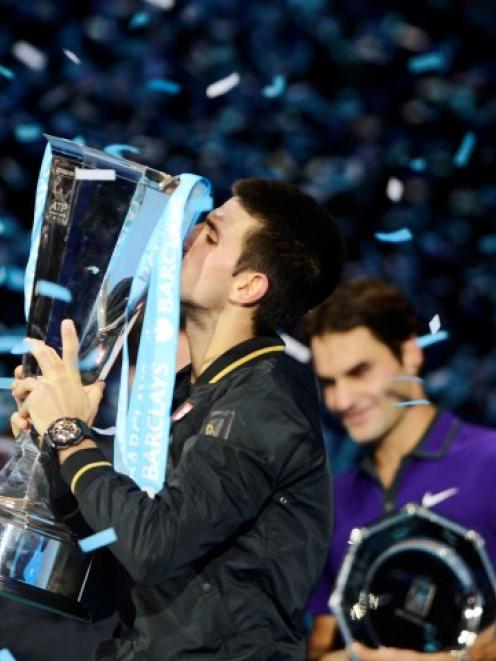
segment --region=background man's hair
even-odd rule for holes
[[[360,277],[342,283],[331,296],[312,312],[307,323],[310,337],[321,336],[331,332],[348,332],[360,326],[365,327],[381,342],[387,346],[397,358],[401,360],[401,343],[420,332],[420,322],[407,298],[397,287],[378,278],[370,277]]]
[[[329,212],[311,197],[291,185],[277,181],[247,177],[234,183],[233,192],[244,209],[261,223],[261,227],[250,232],[245,239],[241,255],[235,269],[235,274],[247,269],[262,272],[268,276],[269,284],[268,291],[258,306],[254,321],[256,333],[270,332],[282,328],[288,328],[310,309],[321,302],[334,290],[340,277],[344,262],[344,246],[340,228]]]

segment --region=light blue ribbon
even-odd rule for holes
[[[145,314],[134,379],[128,405],[128,390],[129,359],[127,342],[124,342],[114,448],[114,465],[117,471],[127,474],[149,495],[153,495],[162,488],[165,476],[170,425],[170,411],[174,387],[180,300],[179,294],[181,266],[184,240],[202,212],[213,208],[209,185],[206,180],[192,174],[182,174],[180,184],[172,194],[157,223],[140,261],[137,271],[133,278],[126,311],[128,316],[135,310],[137,301],[142,300],[148,286]],[[156,203],[163,205],[163,193]]]
[[[24,309],[26,323],[28,320],[34,284],[34,280],[43,220],[43,216],[48,189],[48,184],[50,173],[52,158],[52,152],[50,144],[48,143],[45,150],[41,166],[37,185],[35,201],[34,219],[33,223],[29,256],[25,273],[24,286]]]

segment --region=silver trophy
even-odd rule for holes
[[[47,183],[40,228],[38,256],[35,269],[27,329],[27,336],[44,340],[57,350],[61,350],[60,323],[66,317],[74,320],[80,339],[80,365],[83,383],[105,378],[124,340],[125,328],[129,329],[145,303],[138,299],[129,312],[125,315],[131,284],[141,256],[164,208],[182,179],[69,141],[47,136],[52,153],[45,175]],[[30,432],[21,432],[15,443],[15,453],[0,473],[0,596],[8,596],[71,618],[89,620],[90,615],[80,602],[91,561],[79,548],[76,537],[57,512],[57,500],[62,486],[57,464]],[[197,213],[198,201],[208,193],[209,182],[200,179],[190,192],[190,213]],[[115,180],[79,178],[82,169],[83,175],[96,170],[115,171]],[[37,376],[37,363],[30,354],[24,354],[23,366],[25,376]],[[70,294],[65,300],[38,286],[40,282],[54,284]]]
[[[415,504],[409,504],[398,513],[389,516],[370,526],[352,531],[349,542],[350,549],[344,559],[329,604],[336,616],[344,639],[349,645],[354,639],[371,647],[388,646],[411,649],[427,653],[449,650],[464,650],[472,645],[478,633],[493,622],[496,616],[496,579],[485,549],[484,541],[480,535]]]

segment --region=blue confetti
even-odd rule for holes
[[[42,136],[42,129],[39,124],[33,123],[28,123],[24,124],[20,124],[16,125],[14,130],[16,138],[20,143],[31,142],[37,140]]]
[[[407,242],[412,240],[413,236],[411,232],[408,228],[402,228],[396,231],[386,233],[380,232],[374,234],[375,238],[383,242],[396,243]]]
[[[10,80],[14,78],[15,76],[14,72],[10,69],[1,65],[0,66],[0,75]]]
[[[79,367],[80,371],[85,371],[92,370],[99,365],[103,356],[101,350],[95,347],[85,356],[79,360]]]
[[[412,73],[422,73],[434,71],[441,71],[445,70],[447,62],[446,55],[440,52],[431,52],[411,57],[408,62],[408,70]]]
[[[104,147],[104,151],[109,154],[116,157],[122,157],[122,152],[127,151],[135,154],[139,154],[140,150],[132,145],[125,144],[121,144],[115,143],[117,144],[111,144]]]
[[[149,12],[145,11],[137,11],[131,18],[129,24],[129,29],[137,29],[146,26],[150,21],[151,16]]]
[[[285,91],[286,87],[286,80],[284,76],[280,75],[276,75],[273,79],[270,85],[265,86],[262,90],[262,94],[267,98],[274,98],[279,96]]]
[[[181,90],[181,86],[179,83],[165,79],[155,78],[147,81],[146,85],[147,89],[154,91],[163,92],[172,95],[178,94]]]
[[[476,135],[472,132],[467,132],[464,137],[454,157],[454,164],[458,167],[462,167],[466,166],[472,154],[476,141]]]
[[[23,269],[13,266],[6,267],[0,267],[0,285],[12,291],[19,292],[24,292],[24,281],[25,277]]]
[[[113,527],[112,527],[89,536],[79,541],[79,545],[83,552],[87,553],[108,545],[117,541],[117,536]]]
[[[3,648],[0,652],[0,661],[16,661],[15,657],[12,654],[7,648]]]
[[[402,407],[406,407],[422,405],[428,405],[430,404],[429,400],[423,399],[418,399],[416,400],[404,401],[400,402],[396,402],[395,401],[394,406],[399,408]]]
[[[423,158],[416,158],[411,160],[409,164],[411,169],[418,172],[425,171],[426,167],[426,160]]]
[[[84,137],[81,135],[77,135],[71,140],[74,142],[79,145],[84,146],[86,145],[86,141]]]
[[[442,330],[434,334],[428,334],[417,338],[416,343],[419,347],[424,348],[429,346],[446,340],[449,338],[449,332]]]
[[[22,336],[12,335],[5,335],[0,337],[0,354],[4,354],[11,353],[13,348],[22,343]]]
[[[0,377],[0,390],[10,390],[12,387],[14,380],[14,378],[6,377]]]
[[[69,289],[56,283],[43,280],[38,280],[35,289],[35,293],[39,295],[63,301],[67,303],[72,302],[72,295]]]
[[[15,355],[23,355],[31,352],[31,346],[29,338],[25,338],[17,342],[11,347],[10,354]]]

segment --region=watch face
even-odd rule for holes
[[[56,422],[53,426],[51,431],[52,435],[57,442],[63,444],[73,441],[80,435],[80,430],[79,426],[74,420],[64,419]]]

